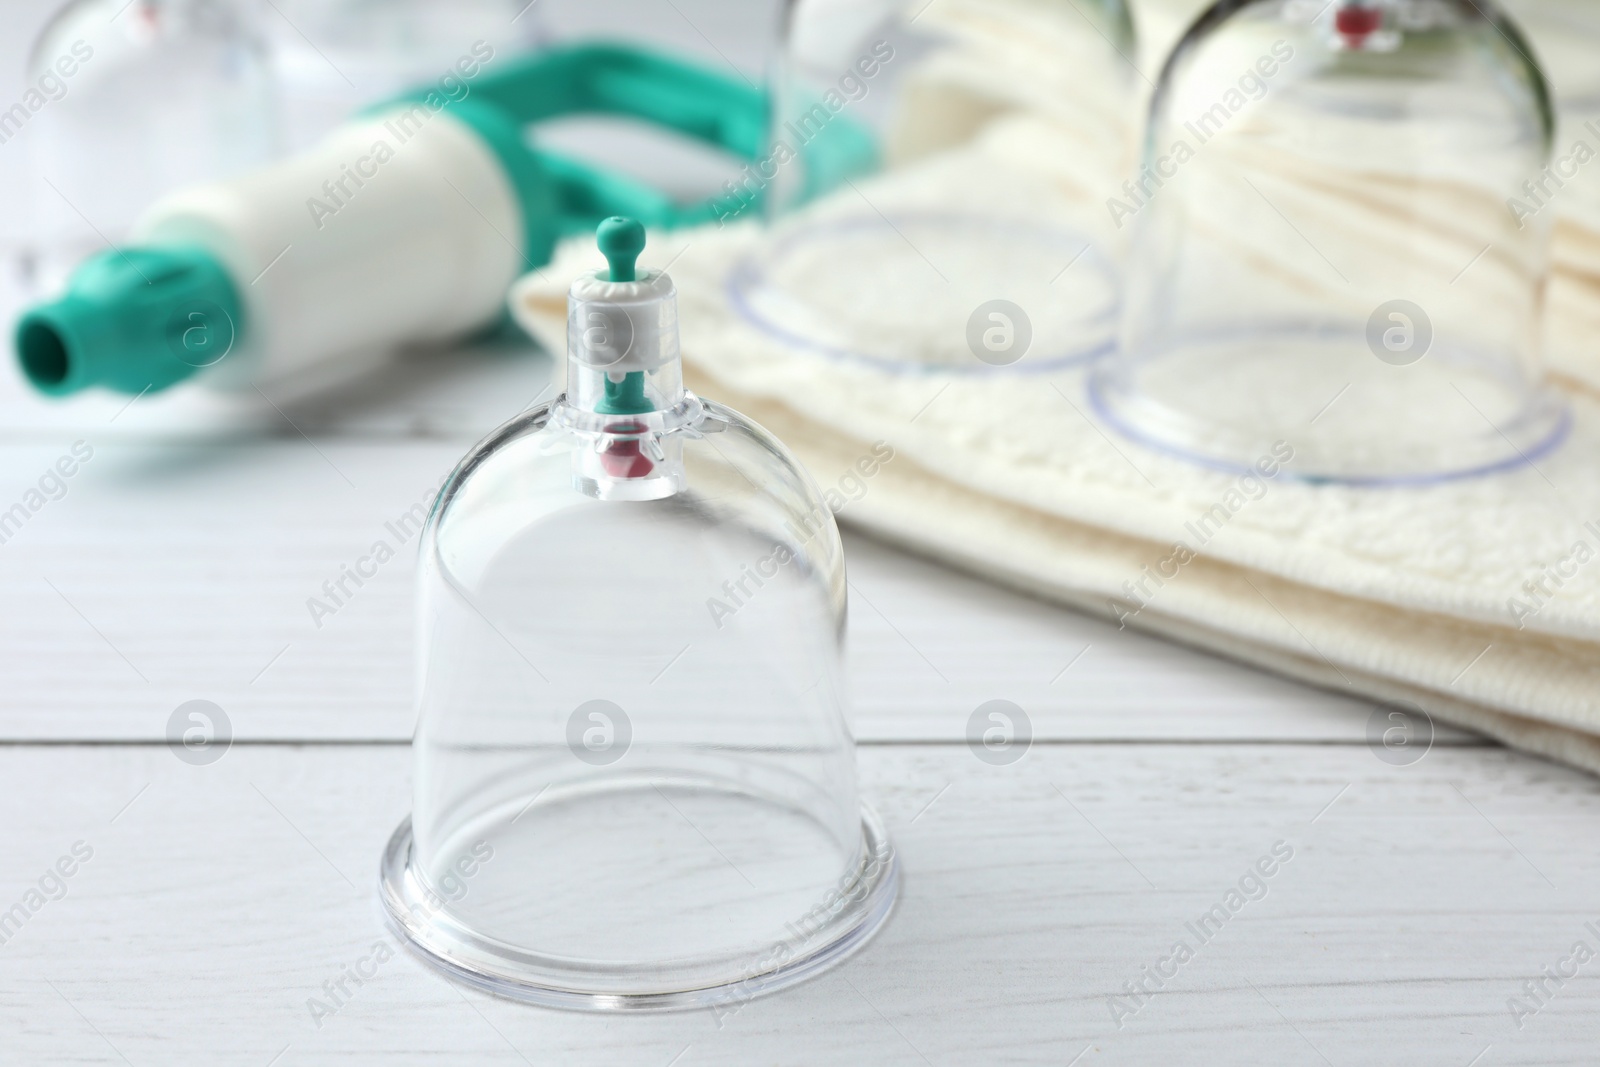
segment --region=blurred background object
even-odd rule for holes
[[[954,0],[920,3],[799,0],[788,7],[785,47],[773,79],[774,123],[770,153],[726,190],[719,216],[732,220],[765,213],[776,235],[769,254],[743,262],[728,284],[736,308],[751,324],[790,349],[817,358],[908,372],[1043,370],[1088,358],[1110,345],[1116,302],[1115,235],[1097,208],[1103,189],[1118,181],[1130,157],[1137,95],[1133,25],[1121,0]],[[1055,285],[1071,269],[1070,284]]]
[[[621,2],[474,0],[445,4],[408,0],[131,0],[75,0],[61,9],[40,0],[13,0],[15,25],[40,27],[30,54],[0,55],[0,68],[26,74],[8,119],[0,124],[0,192],[29,208],[0,219],[0,252],[7,266],[0,284],[0,304],[8,321],[20,303],[54,289],[87,254],[124,241],[137,215],[171,190],[233,176],[313,144],[358,110],[411,87],[438,83],[477,41],[504,59],[527,51],[598,39],[640,44],[730,74],[758,90],[777,45],[778,0],[739,5],[736,11],[707,0],[655,5],[646,16]],[[554,122],[541,132],[541,143],[654,182],[682,201],[707,198],[738,172],[734,158],[626,119],[579,117]]]
[[[1552,167],[1555,173],[1546,213],[1553,216],[1552,273],[1544,337],[1547,361],[1554,372],[1572,382],[1600,392],[1600,365],[1595,338],[1600,335],[1600,164],[1594,161],[1600,154],[1600,5],[1588,0],[1507,0],[1506,6],[1524,27],[1551,85],[1557,108],[1557,129]]]
[[[1137,236],[1127,267],[1121,353],[1096,375],[1095,402],[1116,425],[1143,442],[1204,463],[1245,471],[1280,440],[1293,442],[1300,477],[1364,482],[1413,481],[1487,471],[1529,461],[1555,442],[1565,426],[1564,407],[1543,389],[1539,331],[1552,217],[1533,203],[1515,210],[1550,160],[1554,124],[1545,81],[1516,25],[1468,0],[1260,0],[1214,7],[1181,41],[1156,90],[1138,178],[1109,207]]]
[[[262,18],[272,45],[273,65],[283,100],[285,145],[290,151],[309,146],[358,109],[416,85],[436,81],[474,41],[483,40],[504,55],[529,46],[534,40],[537,5],[523,0],[341,0],[255,0],[264,5]]]
[[[31,69],[44,77],[45,46],[76,24],[102,35],[127,24],[143,44],[106,46],[0,155],[0,191],[28,208],[0,222],[7,308],[61,280],[62,264],[116,236],[141,203],[195,177],[218,176],[311,141],[353,109],[406,85],[433,80],[478,36],[504,51],[605,37],[657,47],[732,74],[755,88],[772,81],[782,131],[831,88],[844,103],[833,132],[866,131],[883,161],[904,174],[902,201],[914,202],[919,181],[961,185],[963,174],[936,178],[933,156],[980,141],[1015,182],[1005,193],[962,196],[960,217],[894,219],[902,234],[887,227],[870,190],[839,198],[841,228],[808,228],[769,263],[755,264],[734,290],[756,322],[807,351],[908,367],[959,365],[982,374],[1009,366],[1014,353],[982,347],[1022,326],[1030,341],[1017,369],[1106,350],[1114,334],[1124,230],[1108,222],[1103,201],[1133,175],[1133,148],[1157,71],[1170,47],[1203,5],[1193,0],[1094,0],[839,4],[821,0],[723,5],[705,0],[637,7],[620,0],[482,0],[450,6],[388,0],[330,3],[253,0],[140,0],[121,11],[83,0],[54,13],[39,0],[19,0],[18,25],[45,24]],[[779,223],[821,187],[807,164],[777,168],[766,196],[760,168],[623,119],[583,116],[547,123],[540,144],[650,182],[681,201],[714,195],[742,213],[757,194]],[[1587,290],[1600,271],[1600,221],[1599,182],[1587,181],[1554,204],[1556,237],[1549,348],[1560,373],[1600,384],[1581,352],[1581,329],[1600,322]],[[1538,55],[1547,57],[1563,123],[1558,149],[1579,138],[1600,101],[1591,57],[1600,38],[1593,7],[1573,0],[1516,0]],[[97,62],[142,79],[145,94],[182,77],[211,91],[184,95],[182,114],[167,121],[134,109],[138,91],[109,106],[77,105]],[[819,262],[848,265],[872,258],[920,282],[880,293],[865,317],[851,297],[863,279],[839,269],[831,293],[809,284]],[[945,322],[979,290],[1013,305],[1047,309],[1026,323],[979,316],[979,360],[965,339],[968,322]],[[162,64],[162,41],[188,42],[213,64]],[[96,115],[127,115],[112,138],[91,141]],[[880,39],[908,64],[855,54]],[[169,151],[162,142],[188,136],[188,151]],[[984,219],[1008,222],[979,240]],[[853,65],[865,61],[877,68],[869,80]],[[30,152],[39,162],[33,175],[20,164]],[[1029,218],[1027,233],[1008,224]]]
[[[860,105],[851,115],[877,135],[886,166],[900,166],[973,140],[991,120],[1009,113],[1038,111],[1077,133],[1084,143],[1113,151],[1131,112],[1124,102],[1136,78],[1131,63],[1137,48],[1131,15],[1121,0],[965,0],[939,3],[849,2],[842,0],[795,0],[788,10],[785,45],[775,77],[777,137],[793,130],[831,92]],[[805,199],[804,175],[778,182],[778,211]]]
[[[624,0],[537,0],[523,17],[533,22],[535,48],[545,49],[596,41],[623,43],[684,60],[713,73],[732,78],[753,91],[765,91],[770,68],[779,50],[783,0],[750,0],[733,5],[712,0],[675,0],[671,3],[641,5]],[[584,160],[667,193],[679,203],[703,202],[722,193],[727,182],[737,179],[747,160],[624,116],[606,115],[572,115],[541,124],[538,134],[540,147]]]
[[[23,253],[24,280],[52,288],[87,254],[126,238],[137,215],[162,193],[182,185],[228,177],[272,158],[279,148],[278,115],[269,55],[254,0],[74,0],[53,17],[32,47],[25,76],[27,91],[42,90],[45,103],[27,120],[39,184],[35,226]]]
[[[658,189],[537,145],[536,132],[546,119],[596,115],[628,120],[747,159],[759,153],[767,124],[766,95],[737,81],[647,49],[601,40],[500,57],[480,39],[438,78],[353,116],[309,149],[237,178],[174,190],[140,215],[128,245],[97,252],[74,272],[64,296],[32,307],[17,327],[18,356],[32,385],[58,397],[101,385],[136,397],[202,374],[206,383],[241,390],[268,384],[303,391],[330,371],[345,373],[404,347],[449,344],[483,333],[504,318],[508,286],[520,272],[542,268],[560,238],[587,231],[608,215],[631,214],[664,228],[709,221],[706,202],[679,204]]]
[[[1541,228],[1571,217],[1549,171],[1553,115],[1533,47],[1495,7],[1463,0],[1308,3],[1225,2],[1208,9],[1162,79],[1145,51],[1123,55],[1084,18],[1079,23],[1134,75],[1133,114],[1147,84],[1155,106],[1144,162],[1082,137],[1106,83],[1076,78],[1060,98],[998,109],[941,105],[929,126],[905,124],[899,85],[943,77],[950,51],[987,47],[963,0],[933,0],[901,45],[893,18],[856,50],[849,81],[816,78],[794,98],[810,145],[832,136],[872,146],[887,163],[819,196],[805,186],[806,160],[776,152],[738,217],[775,207],[770,226],[728,226],[658,236],[686,306],[684,348],[693,386],[756,414],[817,470],[840,464],[862,442],[889,439],[904,458],[844,520],[1040,595],[1320,684],[1418,705],[1431,715],[1590,767],[1600,767],[1600,718],[1592,667],[1600,640],[1600,570],[1571,575],[1574,552],[1591,553],[1600,493],[1592,462],[1600,427],[1592,396],[1542,387],[1540,300],[1548,267]],[[1158,368],[1156,346],[1094,364],[1040,340],[1091,336],[1096,317],[1058,318],[1118,274],[1096,270],[1092,251],[1144,229],[1128,271],[1130,337],[1192,348],[1187,375],[1157,383],[1161,408],[1136,428],[1154,449],[1124,436],[1096,409],[1086,378],[1102,369],[1101,398],[1127,372]],[[531,273],[513,294],[520,322],[553,347],[565,332],[558,287]],[[1058,49],[1014,50],[1004,75],[1014,87],[1050,82]],[[1206,335],[1226,326],[1280,334],[1261,367],[1247,366],[1252,346]],[[1171,41],[1196,5],[1156,1],[1138,8]],[[1037,238],[1065,231],[1081,235],[1044,273]],[[1045,283],[1020,301],[992,291],[1019,274]],[[550,273],[582,270],[588,251],[559,249]],[[1540,180],[1557,192],[1534,211],[1516,206]],[[818,7],[847,23],[886,9]],[[1037,14],[1043,5],[993,3],[981,11]],[[1573,334],[1597,374],[1592,332]],[[1563,558],[1558,595],[1544,570]],[[950,234],[952,216],[980,235]]]
[[[362,369],[401,347],[461,342],[503,319],[507,287],[517,273],[544,265],[556,240],[617,213],[662,227],[707,220],[709,188],[684,198],[538,143],[549,121],[598,126],[597,146],[645,132],[689,155],[748,161],[760,153],[768,120],[767,94],[746,73],[719,74],[728,62],[678,59],[672,48],[600,25],[576,25],[566,37],[546,24],[538,49],[496,47],[480,36],[456,56],[418,55],[417,41],[515,26],[527,9],[444,28],[415,18],[388,18],[387,36],[354,44],[345,30],[368,20],[358,11],[345,23],[315,27],[359,60],[368,87],[409,72],[414,79],[397,95],[369,104],[284,161],[226,180],[201,181],[161,196],[72,274],[65,296],[39,303],[21,320],[16,337],[22,370],[37,389],[60,397],[99,385],[137,397],[202,373],[206,382],[236,389],[269,384],[303,392]],[[669,169],[649,145],[635,145],[634,170],[651,177]],[[354,91],[356,83],[296,25],[310,50]],[[84,151],[100,144],[91,130],[64,139]]]

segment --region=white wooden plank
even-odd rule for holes
[[[286,436],[154,441],[79,438],[94,456],[0,548],[0,721],[0,737],[18,739],[158,739],[171,710],[186,699],[207,698],[225,707],[240,738],[404,739],[411,733],[411,566],[415,541],[403,542],[390,527],[436,485],[468,446],[460,439]],[[1019,703],[1043,738],[1359,738],[1371,708],[1136,634],[996,588],[853,536],[847,544],[852,589],[851,646],[858,736],[866,740],[959,739],[974,708],[995,697]],[[76,439],[0,446],[0,513],[27,496]],[[400,553],[330,617],[315,617],[307,603],[381,539]]]
[[[250,444],[100,444],[62,499],[47,504],[0,549],[0,597],[9,608],[0,624],[0,671],[4,671],[5,730],[13,736],[155,738],[175,705],[200,696],[221,703],[244,735],[399,737],[409,732],[410,585],[415,539],[406,544],[388,528],[442,479],[462,451],[455,443],[325,441],[315,446],[299,439]],[[313,619],[306,602],[381,539],[401,552],[330,618]],[[66,450],[64,445],[10,447],[1,500],[21,499],[22,488]]]
[[[236,747],[210,768],[183,765],[163,747],[0,747],[1,906],[9,907],[80,839],[95,855],[0,950],[0,1022],[6,1062],[160,1063],[291,1067],[294,1063],[855,1064],[864,1063],[1547,1064],[1592,1062],[1600,990],[1584,968],[1518,1028],[1506,1002],[1581,940],[1597,950],[1596,851],[1574,846],[1600,833],[1600,787],[1591,779],[1494,747],[1437,749],[1409,768],[1386,765],[1361,746],[1037,745],[1015,766],[989,767],[960,746],[867,747],[860,755],[865,791],[891,826],[906,868],[904,898],[884,933],[846,967],[778,997],[752,1002],[720,1028],[708,1013],[620,1019],[536,1009],[460,992],[401,955],[318,1029],[306,1001],[383,938],[372,887],[378,850],[408,805],[406,747]],[[1295,850],[1252,901],[1203,946],[1187,928],[1281,840]],[[1116,1027],[1107,1000],[1184,939],[1197,952],[1153,999]]]

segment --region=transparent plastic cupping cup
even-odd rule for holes
[[[1222,0],[1199,18],[1168,61],[1152,101],[1139,180],[1108,206],[1134,227],[1119,352],[1092,376],[1093,397],[1102,415],[1137,440],[1215,467],[1247,468],[1282,442],[1295,450],[1291,470],[1304,478],[1362,483],[1412,483],[1492,472],[1523,465],[1562,439],[1567,413],[1542,383],[1539,348],[1550,214],[1517,210],[1550,158],[1552,119],[1547,85],[1526,40],[1490,0]]]
[[[33,44],[28,62],[29,100],[22,112],[30,130],[32,165],[45,185],[32,226],[39,286],[50,289],[87,255],[128,238],[139,215],[158,197],[184,185],[230,177],[268,160],[279,150],[277,94],[258,7],[238,0],[71,0],[54,15]],[[17,135],[14,107],[0,134]]]
[[[501,995],[559,1006],[620,1010],[733,1004],[804,978],[859,947],[889,915],[897,886],[893,854],[878,819],[859,802],[840,662],[846,590],[840,541],[831,515],[812,483],[778,440],[736,412],[688,393],[681,383],[674,288],[668,276],[632,268],[644,235],[637,225],[614,219],[601,227],[611,275],[580,278],[571,289],[568,392],[500,428],[467,456],[442,489],[425,532],[420,572],[419,717],[414,744],[414,809],[383,857],[382,891],[392,922],[428,962]]]
[[[1133,27],[1123,0],[793,0],[785,9],[783,49],[772,75],[773,118],[767,151],[725,186],[716,204],[723,223],[765,216],[772,238],[739,262],[726,282],[733,310],[772,342],[805,357],[904,374],[980,374],[1044,372],[1087,359],[1110,347],[1116,323],[1115,253],[1097,210],[1079,210],[1125,173],[1133,99]],[[1009,340],[995,347],[973,341],[998,324]]]

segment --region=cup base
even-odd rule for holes
[[[1299,481],[1369,486],[1431,484],[1523,468],[1561,443],[1570,428],[1570,415],[1562,399],[1460,346],[1436,345],[1426,356],[1402,365],[1376,360],[1359,334],[1343,330],[1291,329],[1197,339],[1159,351],[1111,357],[1089,374],[1089,401],[1100,418],[1125,436],[1145,446],[1213,469],[1244,474],[1268,461]]]
[[[703,1009],[734,1011],[751,999],[795,985],[836,964],[864,945],[885,924],[897,897],[899,876],[896,857],[879,817],[864,805],[861,814],[863,847],[859,864],[807,914],[794,916],[783,937],[757,951],[651,963],[583,960],[539,953],[476,934],[448,914],[414,869],[411,818],[405,820],[390,839],[382,858],[379,882],[387,923],[405,945],[426,964],[449,977],[504,998],[551,1007],[606,1012],[628,1012]]]

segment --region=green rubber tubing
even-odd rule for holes
[[[712,202],[683,206],[642,182],[530,145],[524,128],[550,119],[578,115],[603,115],[630,118],[685,136],[748,161],[756,161],[766,148],[770,109],[769,94],[740,81],[667,56],[622,44],[598,41],[521,56],[471,82],[471,93],[445,110],[474,129],[495,150],[517,190],[527,218],[528,258],[537,266],[546,261],[555,239],[592,230],[605,218],[624,215],[653,227],[677,227],[715,219]],[[423,100],[433,89],[421,87],[369,110],[376,111]]]

